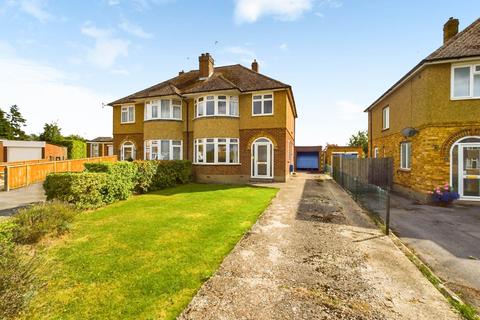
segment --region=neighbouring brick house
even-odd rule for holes
[[[323,150],[323,154],[322,156],[324,167],[323,169],[327,172],[329,171],[332,165],[334,157],[353,158],[361,158],[365,155],[363,153],[362,147],[341,146],[330,144]]]
[[[113,108],[113,138],[114,152],[121,159],[188,159],[194,163],[194,173],[197,181],[234,183],[258,179],[277,181],[284,181],[288,178],[290,165],[294,163],[295,125],[297,115],[292,88],[288,85],[259,73],[258,64],[255,60],[250,69],[238,64],[234,65],[215,67],[213,57],[207,53],[199,56],[199,69],[180,73],[176,77],[110,103]]]
[[[459,20],[450,18],[444,26],[444,44],[417,65],[381,96],[367,109],[369,122],[369,157],[392,157],[394,161],[394,186],[396,190],[405,192],[421,200],[427,200],[427,193],[435,187],[450,182],[465,200],[480,200],[480,18],[458,34]]]
[[[87,147],[86,153],[88,158],[114,155],[113,148],[113,138],[109,137],[98,137],[94,139],[86,142],[86,149]]]

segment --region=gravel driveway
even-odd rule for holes
[[[389,238],[384,236],[375,228],[357,205],[332,181],[323,176],[299,175],[287,183],[278,185],[281,189],[271,205],[250,231],[226,258],[215,275],[205,283],[190,304],[178,318],[182,319],[436,319],[460,319],[443,297],[393,244]]]

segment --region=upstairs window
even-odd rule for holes
[[[166,120],[182,120],[182,101],[179,99],[161,99],[149,101],[145,103],[145,120],[153,120],[157,119]]]
[[[121,109],[121,123],[134,123],[135,121],[135,107],[133,106],[122,106]]]
[[[390,119],[389,106],[388,106],[384,108],[383,107],[382,114],[382,130],[384,130],[389,129],[389,125]]]
[[[238,96],[216,95],[208,95],[210,96],[198,97],[195,101],[195,113],[196,117],[215,116],[229,116],[238,117],[239,113],[238,102]]]
[[[253,95],[252,98],[252,115],[256,116],[269,115],[273,115],[273,94],[269,93],[271,94]]]
[[[378,147],[375,147],[374,150],[374,158],[378,158],[379,156],[379,151]]]
[[[145,160],[182,160],[182,140],[145,140]]]
[[[411,142],[402,142],[400,146],[401,150],[400,151],[400,168],[406,170],[410,170],[411,168],[411,163],[412,153]]]
[[[456,66],[452,68],[452,84],[451,97],[455,99],[470,98],[480,98],[480,65],[465,65],[463,66]]]

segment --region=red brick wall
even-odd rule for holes
[[[60,159],[58,160],[63,160],[67,159],[67,147],[59,146],[53,144],[47,143],[46,144],[44,150],[44,158],[48,160],[55,160]]]
[[[133,134],[114,134],[113,142],[114,148],[113,153],[114,151],[114,155],[117,155],[120,160],[121,146],[125,141],[130,141],[134,143],[135,144],[136,152],[136,159],[139,160],[143,160],[144,157],[143,152],[144,154],[144,149],[143,134],[141,133],[137,133]]]

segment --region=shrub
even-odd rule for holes
[[[67,147],[68,157],[70,159],[77,159],[86,158],[86,144],[84,141],[76,139],[65,139],[58,142],[58,144],[60,144],[66,147]]]
[[[156,189],[154,182],[155,176],[157,172],[158,162],[156,161],[135,161],[134,163],[137,168],[135,192],[140,193],[145,193]]]
[[[36,243],[42,237],[48,234],[56,236],[62,235],[64,233],[69,229],[69,225],[73,220],[77,212],[71,205],[59,202],[52,202],[48,203],[37,204],[20,210],[14,215],[13,220],[15,224],[13,231],[13,241],[20,244],[29,244]]]
[[[13,241],[12,243],[14,237],[15,229],[18,226],[14,223],[13,219],[7,219],[9,220],[1,221],[0,224],[0,246],[9,246],[13,245]]]
[[[154,180],[154,185],[158,188],[162,188],[171,187],[177,184],[182,184],[190,181],[191,177],[191,163],[188,161],[159,161],[158,164],[157,171]]]
[[[121,161],[123,162],[107,163],[106,162],[100,163],[86,163],[85,165],[87,172],[102,173],[107,173],[107,181],[103,191],[102,192],[104,196],[104,202],[108,204],[118,200],[125,200],[131,195],[136,183],[137,171],[137,166],[131,162]]]
[[[106,197],[107,199],[108,197],[107,193],[108,173],[97,173],[84,172],[80,173],[65,173],[49,174],[46,179],[43,185],[47,196],[47,200],[57,199],[69,203],[73,204],[80,209],[85,209],[96,208],[104,205]]]
[[[30,258],[27,260],[18,253],[15,247],[0,243],[0,319],[13,319],[23,308],[34,294],[36,288],[35,269],[37,264],[35,258]],[[1,225],[0,229],[4,229]]]

